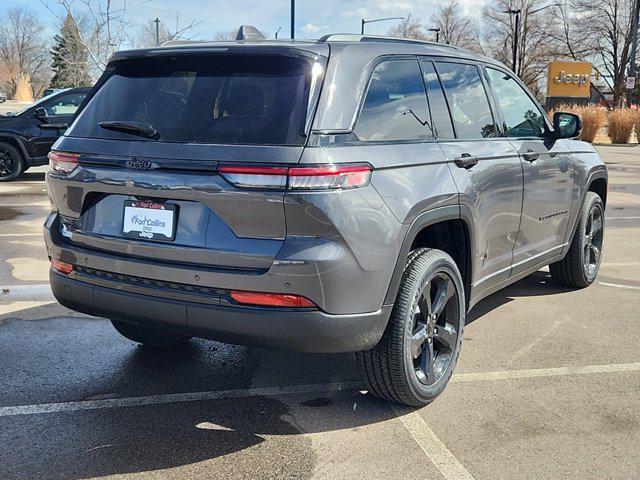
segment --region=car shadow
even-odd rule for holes
[[[550,273],[544,270],[540,270],[505,288],[485,298],[476,304],[468,314],[466,320],[467,325],[475,321],[499,307],[510,302],[519,297],[546,296],[564,293],[572,291],[572,288],[558,285],[552,281]]]
[[[18,177],[17,181],[44,181],[45,179],[46,172],[37,172],[27,171],[23,173]]]

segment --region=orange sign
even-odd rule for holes
[[[588,98],[590,95],[590,83],[592,68],[591,62],[564,62],[558,61],[549,63],[548,71],[547,96],[550,97]]]

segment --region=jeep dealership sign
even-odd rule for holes
[[[559,62],[550,62],[548,72],[547,93],[547,97],[579,98],[589,98],[590,94],[590,83],[592,67],[590,62]]]

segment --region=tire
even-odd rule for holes
[[[179,333],[152,327],[142,326],[132,324],[112,319],[111,321],[115,329],[122,335],[128,339],[146,346],[161,348],[173,348],[186,343],[193,337]]]
[[[463,282],[459,271],[453,259],[447,253],[434,249],[419,249],[409,255],[397,296],[387,327],[379,343],[372,350],[355,353],[359,370],[370,392],[381,398],[410,406],[419,407],[429,404],[444,390],[454,370],[460,351],[465,320],[465,302]],[[429,362],[430,357],[435,359],[433,363]]]
[[[22,155],[15,147],[8,143],[0,142],[0,182],[6,182],[14,180],[22,173],[24,166],[24,161]]]
[[[585,288],[593,283],[597,275],[601,262],[604,243],[604,229],[605,211],[601,198],[594,192],[587,192],[585,199],[578,215],[578,223],[569,249],[564,259],[549,266],[552,279],[558,284],[575,288]]]

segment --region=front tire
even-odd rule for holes
[[[173,348],[187,343],[192,337],[190,336],[157,328],[132,324],[112,319],[111,321],[115,329],[123,336],[137,343],[147,346],[159,348]]]
[[[462,277],[453,259],[443,251],[432,249],[419,249],[408,258],[394,307],[386,329],[378,345],[369,351],[356,353],[357,364],[370,392],[382,398],[406,405],[420,407],[432,402],[445,388],[454,370],[460,351],[465,320],[465,299]]]
[[[560,285],[576,288],[583,288],[592,284],[596,278],[601,262],[604,243],[604,226],[605,212],[602,200],[595,192],[587,192],[585,199],[579,213],[578,222],[570,248],[563,260],[550,265],[551,278]]]
[[[12,145],[4,142],[0,142],[0,182],[6,182],[14,180],[22,173],[24,166],[24,161],[20,152]]]

